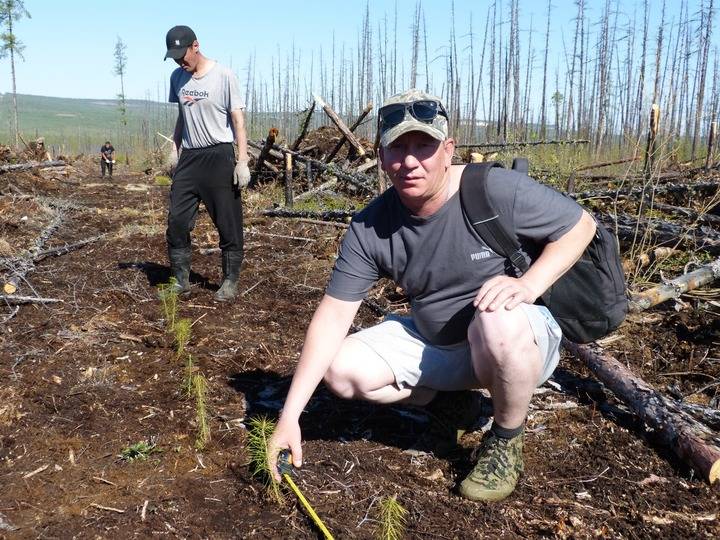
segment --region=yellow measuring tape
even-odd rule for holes
[[[289,451],[285,450],[280,453],[278,460],[278,468],[282,475],[301,503],[313,521],[323,534],[326,540],[334,540],[334,538],[292,479],[289,473],[292,467],[291,456]]]

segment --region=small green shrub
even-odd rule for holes
[[[172,179],[168,176],[163,175],[159,175],[155,177],[155,184],[159,186],[170,186],[172,183]]]

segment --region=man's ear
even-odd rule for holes
[[[380,161],[380,168],[384,170],[384,147],[379,145],[378,150],[378,157]]]
[[[452,163],[452,158],[454,154],[455,146],[455,142],[453,138],[447,138],[443,143],[444,150],[446,159],[446,166],[449,167]]]

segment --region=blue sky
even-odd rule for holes
[[[330,50],[334,31],[337,48],[344,40],[346,48],[356,48],[366,2],[317,0],[297,1],[275,0],[271,2],[206,0],[202,2],[128,0],[102,3],[74,0],[59,2],[24,0],[32,18],[17,22],[16,33],[25,46],[25,61],[17,64],[18,93],[64,97],[114,98],[119,89],[119,80],[113,73],[113,50],[118,35],[127,44],[126,97],[164,99],[165,82],[175,65],[171,61],[163,62],[165,32],[174,24],[188,24],[195,29],[203,51],[206,55],[234,68],[242,78],[249,54],[255,50],[259,64],[265,63],[265,75],[269,77],[271,57],[290,50],[293,41],[307,60],[311,51]],[[447,44],[451,24],[449,0],[424,0],[423,7],[428,27],[430,56]],[[562,51],[562,35],[568,44],[572,41],[574,6],[572,0],[554,0],[551,46],[551,57],[557,59]],[[545,20],[545,0],[520,0],[522,51],[526,48],[528,27],[532,16],[536,53],[541,59]],[[475,33],[482,33],[489,2],[478,0],[455,0],[456,33],[461,47],[472,16]],[[410,27],[416,0],[397,0],[399,54],[410,61]],[[396,1],[369,0],[374,37],[385,15],[392,26]],[[0,93],[11,90],[9,59],[0,60]],[[630,14],[636,9],[640,20],[641,0],[620,0],[620,9]],[[589,17],[594,20],[601,12],[603,1],[587,0]],[[654,20],[659,19],[661,0],[650,0]],[[668,11],[676,12],[678,1],[668,0]],[[690,0],[690,12],[698,11],[699,1]],[[718,32],[714,32],[713,43],[718,43]],[[541,77],[539,66],[536,77]]]

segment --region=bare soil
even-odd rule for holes
[[[29,248],[53,217],[46,207],[63,212],[64,221],[44,247],[57,247],[107,232],[107,237],[77,250],[39,261],[17,293],[59,299],[61,303],[39,305],[1,308],[0,351],[0,538],[319,538],[319,533],[289,491],[283,507],[267,500],[259,480],[252,478],[245,449],[247,420],[261,413],[276,417],[284,399],[310,317],[321,296],[343,230],[334,227],[259,217],[258,209],[269,204],[267,191],[246,196],[246,251],[240,298],[228,306],[212,301],[220,279],[219,253],[204,255],[199,249],[216,247],[218,235],[204,212],[195,227],[191,297],[180,302],[179,314],[194,321],[188,350],[209,382],[212,440],[202,452],[195,449],[195,406],[182,392],[183,366],[168,335],[157,295],[157,285],[169,279],[163,231],[168,191],[141,174],[121,173],[112,181],[98,178],[93,165],[77,165],[69,176],[51,172],[0,175],[0,257],[16,257]],[[321,386],[303,416],[305,464],[295,481],[336,538],[373,538],[380,497],[395,494],[408,511],[407,538],[718,538],[720,534],[720,493],[654,441],[653,436],[575,360],[565,357],[551,387],[543,388],[533,401],[525,447],[526,470],[514,495],[499,504],[478,504],[459,498],[455,488],[472,466],[472,452],[482,431],[466,434],[461,449],[449,459],[412,456],[403,452],[428,423],[423,410],[340,401]],[[720,307],[707,299],[687,298],[629,318],[607,349],[660,389],[717,407],[717,386],[703,389],[720,377]],[[155,441],[160,452],[130,463],[120,458],[123,449],[139,441]],[[393,287],[384,283],[372,295],[385,308],[403,307]],[[364,304],[355,323],[363,327],[379,321],[378,314]]]

